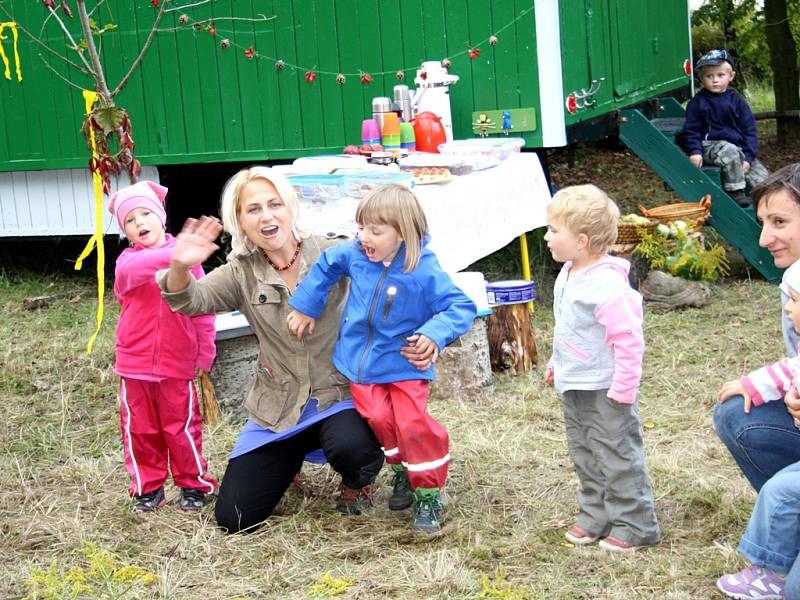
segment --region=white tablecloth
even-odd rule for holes
[[[551,197],[537,156],[533,153],[512,153],[507,159],[495,167],[456,178],[449,183],[415,186],[414,191],[422,205],[427,217],[431,236],[430,248],[435,252],[444,270],[452,273],[460,270],[503,247],[523,233],[546,225],[546,209]],[[358,200],[350,198],[343,198],[335,201],[316,203],[301,199],[300,226],[322,235],[333,234],[353,236],[355,230],[354,215]]]

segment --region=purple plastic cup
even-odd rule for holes
[[[361,138],[363,144],[381,144],[381,133],[377,121],[374,119],[365,119],[362,121]]]

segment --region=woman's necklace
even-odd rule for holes
[[[270,258],[265,250],[262,247],[262,252],[268,263],[272,268],[278,272],[281,272],[290,269],[296,261],[300,253],[302,246],[302,240],[299,240],[296,249],[293,255],[289,261],[285,266],[281,267],[277,266]]]

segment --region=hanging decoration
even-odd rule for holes
[[[288,63],[284,60],[257,53],[253,46],[246,47],[237,45],[233,39],[225,38],[220,42],[220,47],[225,49],[231,46],[237,47],[242,49],[246,58],[272,61],[277,72],[284,71],[287,67],[295,72],[301,73],[308,84],[313,84],[318,76],[331,76],[339,86],[344,86],[349,76],[356,77],[362,85],[370,85],[376,76],[394,75],[398,81],[404,81],[408,72],[416,72],[420,65],[387,71],[370,72],[360,69],[356,72],[332,71],[319,70],[316,66],[309,68],[303,65]],[[483,40],[476,44],[471,44],[461,51],[441,60],[442,67],[450,71],[454,59],[465,55],[471,60],[477,59],[486,47],[495,48],[499,43],[499,33],[513,26],[520,20],[532,12],[535,8],[529,7],[519,12],[514,19]],[[181,14],[177,19],[180,25],[189,26],[198,31],[205,30],[212,36],[216,36],[216,28],[211,24],[211,19],[190,23],[191,19],[188,14]],[[423,71],[417,75],[423,80],[427,79],[427,74]],[[251,20],[269,20],[262,15],[257,15],[258,18]],[[46,4],[50,3],[54,6],[54,0],[43,0]],[[160,0],[151,0],[156,7]]]
[[[0,23],[0,60],[2,60],[4,67],[4,75],[6,79],[11,80],[10,62],[3,48],[2,41],[6,39],[3,35],[3,30],[7,28],[11,30],[13,38],[13,50],[17,80],[21,83],[22,77],[20,59],[18,49],[18,34],[16,21]]]
[[[104,282],[105,262],[103,227],[103,192],[104,182],[98,170],[93,170],[92,174],[95,199],[95,231],[75,263],[75,270],[81,270],[83,261],[97,247],[97,258],[98,304],[96,314],[96,329],[87,341],[86,352],[90,353],[101,326],[104,314],[104,296],[105,286]],[[83,90],[87,120],[91,119],[95,104],[98,97],[98,93],[88,90]],[[92,154],[92,160],[98,162],[100,158],[93,129],[89,128],[87,137]]]

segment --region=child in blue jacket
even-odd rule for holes
[[[430,380],[435,377],[434,362],[443,348],[468,330],[476,314],[476,306],[453,282],[441,268],[435,256],[427,247],[427,222],[423,211],[413,192],[402,186],[386,185],[375,189],[360,202],[356,214],[358,237],[354,242],[340,244],[325,250],[288,303],[294,310],[288,317],[289,327],[294,335],[313,334],[315,320],[322,313],[329,289],[344,276],[350,276],[351,286],[332,362],[349,380],[355,408],[369,423],[383,448],[386,460],[395,471],[394,490],[388,506],[393,510],[402,510],[415,503],[414,532],[435,533],[440,531],[443,514],[441,490],[445,482],[450,458],[448,434],[445,429],[426,412]],[[403,344],[414,344],[422,357],[417,365],[399,355]]]
[[[758,143],[755,119],[746,101],[736,91],[728,88],[736,75],[731,58],[726,50],[712,50],[699,59],[695,67],[703,87],[687,105],[684,129],[687,149],[691,162],[699,168],[706,162],[720,167],[723,187],[730,197],[743,206],[751,205],[744,191],[747,184],[754,188],[769,175],[765,166],[757,159]]]

